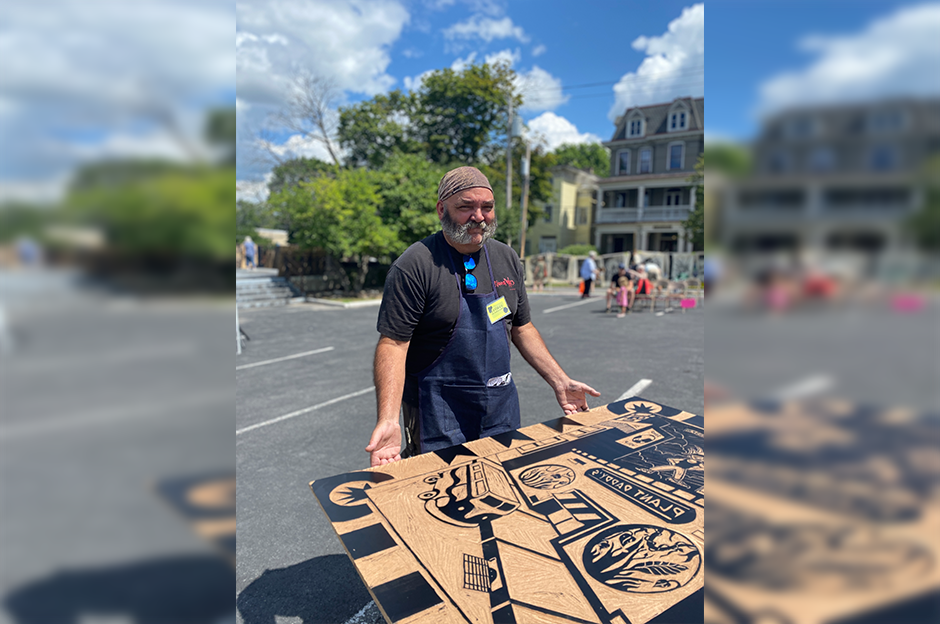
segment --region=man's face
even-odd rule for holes
[[[472,188],[457,193],[444,201],[437,204],[437,211],[445,234],[454,242],[461,245],[480,245],[495,234],[497,224],[493,192],[485,188]]]

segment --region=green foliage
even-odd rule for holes
[[[149,159],[142,160],[105,160],[82,166],[77,170],[69,187],[71,191],[79,191],[91,189],[99,189],[103,187],[118,187],[135,184],[162,176],[183,174],[189,170],[187,166],[165,160]]]
[[[498,136],[504,136],[506,131],[508,100],[515,74],[507,65],[469,65],[459,72],[449,68],[435,71],[426,76],[416,95],[416,106],[412,118],[418,139],[424,144],[428,157],[431,162],[473,164],[479,161],[482,150]],[[521,106],[521,98],[516,97],[516,104]]]
[[[413,94],[404,94],[398,89],[386,95],[380,94],[371,99],[339,110],[340,116],[338,135],[340,145],[348,152],[347,165],[375,169],[383,167],[388,159],[395,153],[415,154],[424,152],[424,148],[420,140],[416,136],[412,121],[417,104],[417,96]]]
[[[921,173],[920,181],[923,186],[923,206],[915,213],[909,217],[905,223],[907,232],[911,235],[915,243],[921,250],[934,253],[940,252],[940,157],[935,157],[928,162]]]
[[[236,112],[234,108],[218,109],[210,111],[207,120],[205,130],[206,139],[212,144],[224,148],[226,153],[222,161],[231,165],[235,165],[235,150],[237,133]]]
[[[610,172],[610,157],[609,150],[602,145],[595,143],[588,143],[584,144],[564,144],[553,150],[557,165],[569,165],[585,171],[592,172],[600,177],[608,177]]]
[[[440,227],[435,208],[437,201],[437,188],[440,180],[449,168],[427,162],[422,155],[394,153],[386,162],[382,169],[376,172],[375,178],[381,200],[379,214],[383,223],[395,229],[401,242],[405,247],[424,238],[437,231]]]
[[[513,143],[513,152],[512,203],[510,209],[506,210],[506,181],[505,148],[499,145],[490,145],[484,157],[485,161],[493,164],[477,164],[478,168],[485,174],[494,190],[496,209],[499,225],[495,238],[512,246],[520,239],[521,205],[524,179],[521,173],[521,168],[526,148],[518,138]],[[555,163],[554,156],[539,148],[532,151],[530,157],[530,184],[527,217],[527,228],[544,216],[544,211],[537,203],[550,201],[553,191],[551,169]]]
[[[34,239],[41,239],[45,227],[55,215],[51,210],[27,204],[11,203],[0,206],[0,243],[8,244],[21,236],[28,236]]]
[[[110,182],[90,185],[87,177],[74,187],[65,200],[67,216],[102,227],[111,246],[120,251],[134,253],[156,253],[220,259],[231,256],[234,225],[230,209],[235,202],[235,168],[213,169],[201,167],[184,170],[168,166],[166,172],[144,176],[128,176],[120,183],[112,183],[121,176],[109,175],[134,170],[133,163],[119,163],[113,173],[99,165],[94,168],[98,179]]]
[[[241,243],[246,236],[251,236],[253,240],[259,240],[259,236],[256,228],[277,228],[279,224],[275,220],[267,204],[258,204],[240,200],[236,202],[235,235],[236,243]]]
[[[572,245],[569,245],[559,250],[557,253],[562,254],[585,256],[591,251],[597,251],[594,245],[587,244],[576,244]]]
[[[268,185],[270,194],[274,195],[289,187],[296,186],[303,182],[309,182],[326,173],[335,171],[335,166],[314,158],[306,158],[300,157],[277,164],[272,171],[272,177]]]
[[[731,177],[742,177],[751,173],[752,163],[750,154],[744,146],[728,143],[721,143],[705,147],[705,151],[711,168],[715,171]]]
[[[395,229],[383,223],[379,213],[381,199],[375,174],[363,169],[336,171],[334,175],[324,175],[285,189],[271,198],[271,202],[281,206],[289,213],[292,225],[291,242],[305,249],[321,249],[338,259],[353,258],[357,259],[358,269],[355,281],[347,274],[348,285],[358,292],[364,283],[370,256],[381,257],[399,253],[404,249]]]
[[[704,188],[705,154],[701,154],[695,166],[694,173],[687,179],[690,183],[696,185],[695,207],[687,219],[683,222],[682,226],[685,230],[689,239],[693,245],[693,250],[699,251],[704,249],[705,239],[705,213]]]

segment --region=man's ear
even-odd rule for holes
[[[442,201],[438,201],[436,205],[436,209],[439,219],[441,219],[443,215],[444,207],[443,203]]]

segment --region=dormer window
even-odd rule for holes
[[[905,117],[903,112],[898,108],[877,110],[870,115],[868,122],[870,132],[876,134],[894,133],[903,130],[905,123]]]
[[[633,138],[642,137],[644,134],[644,121],[641,115],[636,115],[627,121],[627,138]]]
[[[687,127],[687,114],[684,110],[677,112],[670,113],[669,131],[674,131],[685,130]]]

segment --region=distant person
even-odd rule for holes
[[[587,259],[582,263],[580,271],[580,276],[584,281],[584,291],[581,299],[590,298],[591,287],[596,276],[598,276],[600,271],[597,267],[595,259],[597,255],[596,251],[590,251]]]
[[[606,311],[608,314],[611,310],[611,303],[613,299],[619,301],[620,278],[624,277],[632,289],[632,280],[628,272],[625,264],[621,263],[618,267],[618,273],[614,275],[606,294]],[[629,297],[625,306],[628,307],[632,304],[632,297]]]
[[[617,278],[617,283],[618,287],[617,292],[617,299],[620,306],[620,311],[616,318],[624,318],[629,309],[630,301],[631,303],[632,283],[625,271],[621,271]]]
[[[646,271],[648,278],[653,281],[659,281],[662,276],[661,268],[652,260],[648,259],[643,265]]]
[[[18,239],[16,246],[19,262],[21,266],[28,267],[38,266],[41,259],[41,249],[37,242],[25,236]]]
[[[534,286],[533,288],[534,292],[542,292],[545,278],[547,274],[547,268],[546,261],[543,255],[539,255],[533,267],[533,280]]]
[[[653,292],[653,287],[651,281],[647,278],[645,267],[639,264],[636,268],[636,272],[638,275],[635,285],[635,294],[634,299],[638,296],[642,295],[647,296],[652,296]]]
[[[249,270],[254,270],[256,267],[256,261],[257,247],[250,236],[246,236],[244,240],[244,247],[245,251],[246,265]]]

